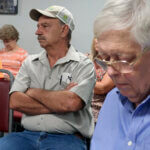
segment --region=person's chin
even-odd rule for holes
[[[126,96],[127,98],[132,92],[132,90],[130,86],[124,85],[118,85],[117,87],[122,95]]]
[[[124,96],[129,97],[130,97],[131,94],[130,91],[125,90],[121,90],[119,89],[121,94]]]
[[[45,40],[39,40],[37,41],[41,44],[44,44],[45,42]]]
[[[138,94],[136,93],[130,88],[131,89],[119,89],[120,93],[124,96],[128,98],[131,102],[135,102],[137,98]]]
[[[42,44],[39,45],[43,48],[44,48],[44,45]]]
[[[44,43],[41,42],[39,43],[42,48],[46,47],[45,46]]]

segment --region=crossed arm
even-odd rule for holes
[[[19,92],[15,92],[11,94],[10,99],[10,108],[21,112],[30,115],[36,115],[50,113],[63,113],[77,111],[81,109],[84,105],[84,103],[80,97],[74,93],[68,90],[71,88],[76,85],[78,84],[74,83],[70,83],[65,90],[61,91],[52,91],[35,88],[32,88],[28,89],[25,93]]]

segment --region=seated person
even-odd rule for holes
[[[15,76],[16,76],[22,64],[22,63],[27,56],[28,55],[27,51],[19,47],[19,45],[17,43],[19,39],[19,34],[15,27],[13,25],[9,25],[5,24],[7,25],[2,26],[2,28],[0,28],[0,40],[2,40],[4,45],[4,49],[3,47],[0,51],[0,60],[2,61],[2,65],[3,69],[7,69],[8,70]]]
[[[92,101],[92,110],[94,117],[95,124],[96,124],[98,116],[100,109],[101,108],[107,93],[114,87],[114,84],[112,80],[108,75],[108,74],[104,68],[99,64],[97,63],[96,58],[97,56],[98,58],[98,49],[96,45],[97,45],[97,40],[95,37],[93,40],[91,51],[90,57],[94,63],[96,74],[97,79],[96,82],[94,89],[94,93]]]
[[[45,50],[40,53],[28,56],[26,60],[24,61],[12,87],[10,93],[10,108],[20,111],[25,114],[22,118],[22,124],[25,129],[23,132],[12,133],[7,135],[3,138],[0,138],[0,150],[37,150],[41,149],[64,150],[87,150],[85,137],[89,138],[92,136],[94,128],[94,121],[92,117],[91,105],[91,101],[96,78],[95,77],[94,67],[92,61],[83,54],[76,50],[70,43],[72,31],[73,31],[75,26],[73,16],[66,8],[59,6],[51,6],[44,10],[34,9],[30,10],[30,17],[38,22],[37,25],[36,35],[41,47]]]
[[[148,19],[150,15],[150,0],[109,0],[104,7],[100,13],[97,17],[94,23],[94,32],[95,36],[98,40],[98,46],[99,56],[97,61],[104,67],[108,74],[112,79],[116,87],[108,93],[105,100],[97,121],[96,127],[91,141],[91,150],[150,150],[150,81],[150,19]]]

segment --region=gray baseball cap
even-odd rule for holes
[[[33,20],[38,21],[39,17],[42,15],[49,17],[56,18],[57,18],[67,25],[68,25],[71,31],[73,31],[75,27],[73,16],[65,7],[59,6],[53,5],[55,6],[51,6],[47,8],[44,10],[36,9],[32,9],[30,12],[30,16]]]

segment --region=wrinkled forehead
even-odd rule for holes
[[[127,55],[136,54],[141,52],[141,46],[135,41],[133,37],[131,37],[130,32],[127,30],[122,30],[118,31],[110,30],[112,31],[108,31],[101,34],[98,38],[98,46],[99,52],[109,54],[107,55],[112,55],[116,54],[121,55]]]

